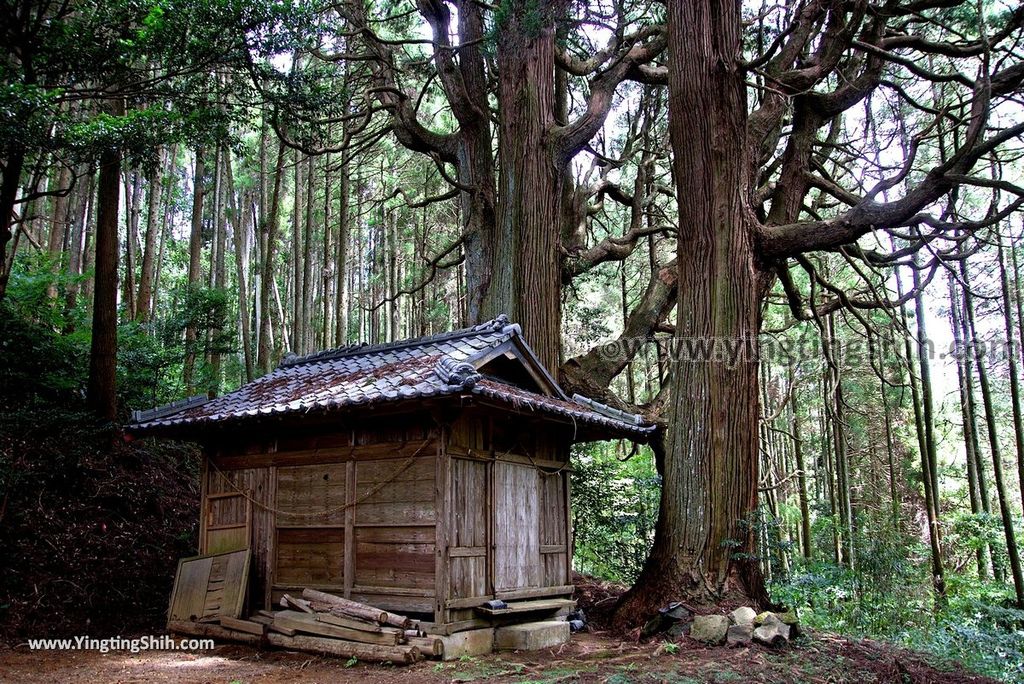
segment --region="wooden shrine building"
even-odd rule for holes
[[[249,547],[251,554],[249,609],[268,608],[284,593],[310,586],[390,610],[414,615],[452,631],[473,627],[474,609],[495,598],[507,601],[571,596],[571,529],[568,457],[573,442],[625,437],[643,442],[653,429],[638,417],[578,396],[567,397],[524,342],[520,328],[502,316],[486,323],[450,333],[380,345],[353,345],[300,357],[288,356],[273,372],[215,399],[199,397],[135,414],[128,431],[134,436],[160,436],[197,441],[204,446],[199,552],[205,554]]]

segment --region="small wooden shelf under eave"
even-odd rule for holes
[[[576,601],[569,599],[544,599],[542,600],[525,601],[510,604],[505,608],[498,609],[481,606],[476,607],[475,611],[483,615],[494,617],[530,613],[539,613],[556,612],[566,608],[575,608]]]

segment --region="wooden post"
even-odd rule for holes
[[[450,518],[451,468],[450,456],[447,449],[447,442],[450,437],[450,431],[444,422],[438,421],[440,426],[440,436],[437,449],[435,477],[435,505],[436,509],[435,526],[435,601],[434,622],[442,624],[449,622],[449,612],[445,605],[450,593],[450,572],[448,547],[449,539],[448,535],[452,522]]]
[[[199,555],[205,554],[207,546],[207,528],[206,503],[209,490],[208,483],[208,463],[210,456],[210,452],[208,448],[203,450],[200,468],[200,526],[198,538],[198,547],[197,551]]]
[[[346,464],[346,503],[348,507],[345,511],[344,526],[344,548],[343,571],[344,594],[345,598],[351,598],[352,590],[354,583],[355,561],[355,518],[356,512],[354,503],[357,497],[356,478],[356,465],[354,460],[349,460]],[[354,446],[354,430],[351,442]]]

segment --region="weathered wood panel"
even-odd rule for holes
[[[488,536],[488,463],[463,459],[452,459],[451,510],[449,538],[450,573],[448,597],[452,599],[485,596],[488,590],[487,574]]]
[[[451,504],[453,528],[451,532],[450,544],[453,548],[464,547],[482,547],[487,545],[487,465],[481,462],[459,459],[452,459],[452,497]]]
[[[434,523],[436,519],[434,490],[435,468],[435,449],[428,446],[414,462],[403,470],[404,462],[392,459],[358,462],[356,466],[356,498],[355,525],[380,524],[391,526],[398,526]]]
[[[540,539],[543,569],[543,584],[547,587],[568,584],[567,569],[567,555],[568,551],[566,542],[567,528],[566,520],[567,516],[564,480],[567,474],[563,473],[541,473],[539,480],[539,492],[541,513],[540,518]]]
[[[494,584],[497,591],[541,586],[542,576],[539,535],[540,520],[538,472],[534,467],[499,461],[493,464],[494,474]]]
[[[280,528],[278,532],[277,544],[276,575],[275,584],[316,585],[342,585],[344,581],[344,528]]]
[[[490,422],[487,416],[465,412],[452,425],[450,431],[450,446],[464,447],[471,450],[490,451]]]
[[[475,557],[455,557],[450,559],[450,595],[451,599],[481,597],[487,596],[487,556],[482,554]]]
[[[435,571],[435,529],[431,527],[357,527],[355,531],[354,566],[355,578],[353,591],[359,586],[405,588],[428,590],[433,594]]]
[[[275,517],[272,511],[275,504],[276,478],[272,467],[258,467],[230,470],[223,470],[218,467],[219,459],[206,467],[206,495],[234,492],[244,492],[251,509],[249,548],[251,552],[251,574],[249,583],[251,604],[261,606],[266,602],[273,573],[274,557]],[[240,510],[246,504],[236,503]],[[208,553],[207,549],[200,549],[204,553]],[[237,517],[237,510],[233,515]]]
[[[277,508],[280,512],[277,517],[277,526],[298,526],[317,527],[329,525],[343,525],[345,520],[346,490],[346,467],[344,463],[281,467],[277,468]]]
[[[183,559],[179,561],[168,612],[168,621],[191,621],[223,615],[237,618],[243,613],[245,602],[250,555],[248,549],[224,553]]]
[[[249,548],[251,541],[251,501],[247,492],[229,492],[220,494],[208,494],[204,501],[204,513],[203,536],[201,547],[203,553],[212,554]]]

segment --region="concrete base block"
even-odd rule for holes
[[[492,628],[483,628],[464,631],[449,635],[439,636],[444,645],[442,659],[446,661],[456,660],[464,656],[469,657],[483,655],[493,652],[496,631]]]
[[[500,650],[536,650],[560,646],[568,642],[570,638],[570,631],[568,623],[563,621],[543,621],[498,627],[495,631],[495,649]]]

